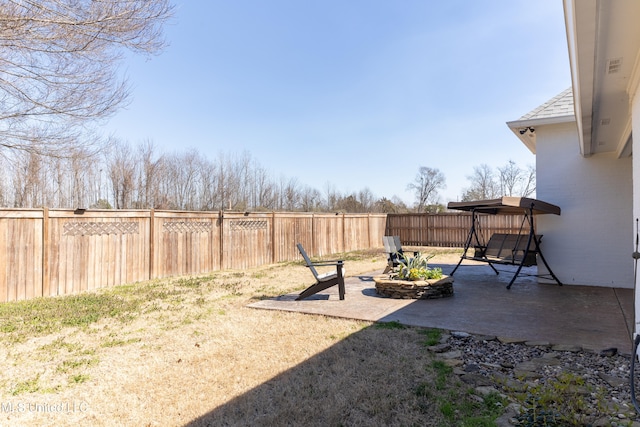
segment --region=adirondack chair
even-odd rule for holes
[[[316,281],[317,282],[299,294],[295,301],[301,300],[338,284],[339,296],[339,300],[344,300],[345,294],[344,269],[343,260],[323,261],[313,263],[308,256],[302,245],[298,242],[297,247],[300,253],[303,257],[306,263],[306,266],[310,269]],[[316,267],[322,267],[325,266],[335,266],[337,270],[322,274],[318,274]]]
[[[383,236],[383,244],[388,257],[388,264],[383,272],[385,274],[391,271],[398,266],[400,261],[399,256],[404,254],[399,236]],[[418,252],[414,252],[414,256],[416,256]]]

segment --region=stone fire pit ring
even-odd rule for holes
[[[388,274],[378,275],[373,277],[375,284],[376,293],[382,296],[397,299],[435,299],[453,296],[453,278],[449,276],[444,276],[440,279],[433,279],[413,281],[394,279]]]

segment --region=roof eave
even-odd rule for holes
[[[597,34],[597,0],[580,0],[579,17],[576,7],[576,0],[565,0],[563,2],[568,49],[573,91],[575,115],[581,156],[588,157],[593,154],[592,141],[593,94],[594,72],[594,60],[596,53],[595,35]],[[580,26],[576,25],[579,20]]]
[[[540,126],[567,123],[572,123],[576,121],[576,117],[572,113],[571,115],[526,119],[521,119],[505,123],[511,130],[532,153],[536,155],[536,137],[535,128]]]

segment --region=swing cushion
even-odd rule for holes
[[[493,263],[516,265],[521,263],[525,266],[531,266],[536,265],[536,255],[537,253],[535,244],[532,238],[526,258],[522,263],[529,235],[527,234],[508,234],[494,233],[487,243],[486,247],[476,247],[474,258],[482,259]],[[543,235],[536,235],[539,243]]]

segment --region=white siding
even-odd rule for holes
[[[575,123],[536,127],[537,141],[536,151],[537,185],[537,198],[560,206],[562,212],[561,216],[545,215],[538,217],[538,232],[544,235],[542,242],[542,250],[551,268],[563,283],[572,284],[629,288],[633,288],[633,263],[630,243],[634,238],[632,171],[632,158],[619,159],[613,154],[599,154],[584,159],[579,153],[579,146]],[[545,267],[538,265],[541,272]]]
[[[635,234],[635,223],[636,219],[640,218],[640,155],[633,157],[633,210],[634,232]],[[632,133],[635,135],[640,135],[640,97],[637,92],[630,96],[631,104]],[[640,319],[640,292],[635,293],[636,299],[635,303],[636,311],[636,319]],[[632,147],[632,152],[636,153],[640,153],[640,138],[633,138]],[[635,250],[635,239],[629,244],[634,248],[629,251]],[[639,333],[639,326],[637,321],[636,324],[635,332]],[[638,284],[636,284],[636,289],[638,289]]]

